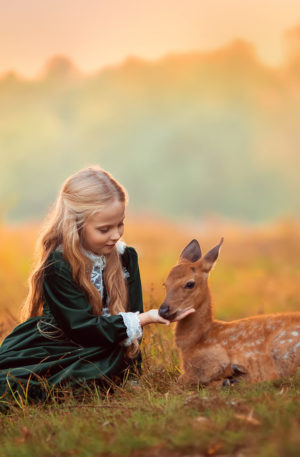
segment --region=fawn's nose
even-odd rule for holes
[[[158,311],[158,313],[161,317],[166,318],[168,316],[170,308],[169,307],[169,306],[164,303],[160,306],[160,307]]]

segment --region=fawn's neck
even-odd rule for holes
[[[210,294],[208,289],[208,293],[204,300],[197,306],[196,311],[177,323],[175,334],[176,345],[183,351],[184,351],[195,345],[197,343],[207,337],[210,332],[213,320],[212,315],[211,299]]]

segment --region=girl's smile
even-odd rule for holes
[[[124,230],[125,206],[124,202],[114,200],[101,210],[96,213],[85,221],[82,233],[82,245],[85,249],[89,250],[98,255],[105,255],[110,253],[118,240],[120,239],[123,234]]]

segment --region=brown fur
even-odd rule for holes
[[[185,248],[180,257],[178,265],[172,268],[165,283],[166,289],[166,297],[159,311],[160,315],[167,319],[174,320],[180,313],[189,308],[193,307],[196,311],[177,323],[175,333],[175,341],[181,351],[183,374],[179,380],[185,384],[196,383],[208,384],[216,380],[242,374],[251,382],[255,382],[273,379],[294,374],[300,363],[300,312],[275,314],[256,316],[228,322],[213,319],[210,292],[207,282],[208,274],[216,260],[223,240],[202,258],[199,244],[195,239]]]

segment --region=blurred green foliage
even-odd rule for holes
[[[219,214],[226,218],[249,221],[273,220],[283,216],[299,216],[299,204],[300,132],[299,127],[300,105],[300,57],[294,56],[280,68],[269,68],[260,62],[251,46],[239,40],[225,48],[206,54],[197,53],[169,56],[155,62],[146,62],[132,57],[119,66],[107,68],[90,76],[83,75],[64,57],[53,57],[41,79],[29,81],[10,73],[0,78],[0,213],[11,221],[43,216],[54,199],[63,180],[81,167],[91,164],[99,164],[110,171],[128,189],[133,210],[147,210],[177,218],[200,218],[209,214]]]

